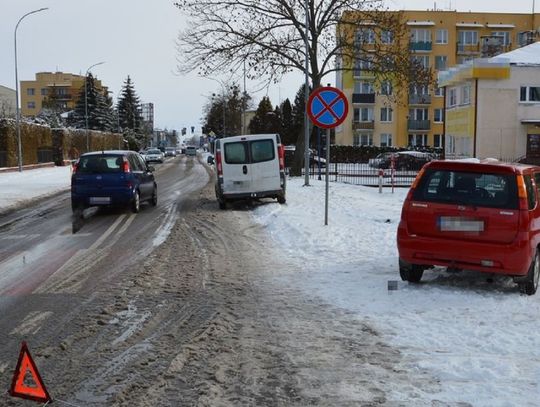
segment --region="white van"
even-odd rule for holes
[[[278,134],[262,134],[258,135],[246,135],[223,138],[215,140],[215,157],[217,176],[215,190],[220,209],[225,209],[227,201],[257,198],[276,198],[279,203],[285,203],[286,182],[284,168],[284,149]]]

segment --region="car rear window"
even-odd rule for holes
[[[121,166],[123,162],[123,156],[115,155],[98,155],[94,156],[82,156],[79,160],[79,164],[77,169],[77,173],[112,173],[121,172]]]
[[[518,209],[518,201],[516,179],[515,175],[505,174],[455,171],[443,169],[430,169],[425,172],[413,194],[413,200],[462,205],[469,205],[510,209]]]

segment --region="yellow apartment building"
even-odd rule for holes
[[[445,105],[443,88],[429,89],[410,89],[403,93],[408,97],[400,103],[390,103],[388,98],[384,95],[400,84],[389,84],[387,89],[376,90],[373,85],[373,74],[369,72],[369,67],[361,66],[345,66],[346,70],[337,73],[337,87],[341,88],[349,100],[349,115],[345,122],[336,129],[336,144],[357,145],[394,146],[398,147],[415,146],[444,147],[444,113]],[[490,57],[519,48],[534,41],[540,25],[540,14],[494,13],[464,12],[435,10],[401,12],[410,33],[409,47],[414,58],[424,66],[433,68],[436,77],[438,72],[480,57]],[[377,29],[368,21],[364,23],[360,19],[357,30],[362,30],[362,39],[373,40],[383,37],[368,33]]]
[[[22,116],[37,116],[42,109],[44,100],[49,97],[54,97],[58,107],[65,110],[69,110],[74,109],[80,92],[84,87],[85,76],[61,72],[41,72],[35,74],[35,80],[31,81],[20,81],[21,109]],[[96,88],[103,90],[105,95],[108,89],[102,85],[100,80],[95,79]]]

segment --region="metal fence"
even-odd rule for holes
[[[410,187],[419,170],[402,170],[380,169],[371,167],[367,164],[361,163],[331,163],[329,169],[330,182],[339,182],[357,185],[372,186],[378,186],[380,177],[382,174],[382,182],[383,186]],[[325,180],[326,168],[322,165],[319,170],[318,166],[310,166],[309,173],[310,178]]]

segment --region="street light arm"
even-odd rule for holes
[[[40,12],[46,10],[48,10],[48,8],[41,8],[27,13],[20,18],[17,23],[15,29],[15,34],[16,36],[16,32],[19,25],[24,18],[32,14]]]

